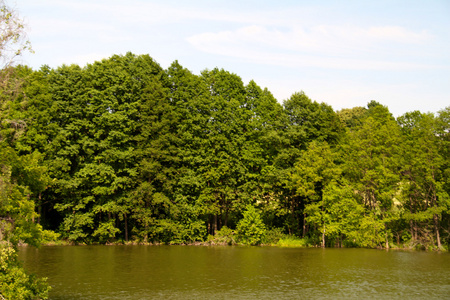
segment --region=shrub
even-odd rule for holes
[[[37,279],[34,275],[28,275],[21,266],[20,262],[19,262],[16,250],[8,243],[6,244],[0,244],[0,299],[47,299],[48,297],[49,286],[44,278]]]
[[[243,218],[239,222],[236,229],[238,236],[240,242],[247,245],[258,245],[262,243],[266,230],[265,226],[259,213],[251,204],[246,207],[247,210],[243,213]]]
[[[236,243],[235,236],[235,232],[231,229],[224,225],[221,229],[216,232],[214,236],[209,236],[207,241],[211,244],[222,244],[235,245]]]
[[[277,244],[279,240],[283,239],[286,235],[283,232],[283,228],[273,228],[269,230],[266,230],[265,234],[263,238],[263,242],[261,243],[268,245],[275,245]]]
[[[308,247],[309,245],[307,240],[306,239],[302,239],[295,236],[285,236],[285,237],[279,240],[277,244],[277,246],[282,247]]]

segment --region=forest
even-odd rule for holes
[[[32,49],[26,37],[26,26],[15,10],[0,0],[0,299],[47,299],[50,287],[44,279],[25,273],[18,255],[19,245],[66,244],[196,244],[265,245],[320,247],[352,247],[449,251],[450,240],[450,105],[435,113],[412,111],[395,118],[386,106],[372,99],[366,106],[334,110],[330,105],[312,100],[301,90],[281,102],[254,81],[245,84],[238,75],[218,68],[195,74],[175,61],[165,70],[150,55],[115,55],[85,66],[65,65],[54,68],[44,65],[37,71],[14,60]]]
[[[395,119],[387,107],[372,99],[365,107],[356,107],[334,111],[330,105],[313,101],[302,90],[280,103],[267,88],[263,89],[252,81],[245,85],[239,76],[222,69],[207,69],[196,75],[175,61],[165,70],[149,56],[126,53],[83,66],[63,65],[53,69],[45,65],[36,71],[22,65],[1,69],[2,83],[0,97],[0,239],[23,242],[63,240],[72,244],[141,243],[190,244],[217,240],[245,244],[275,244],[286,237],[301,239],[306,245],[329,247],[412,248],[446,249],[450,241],[450,106],[435,114],[411,111]]]

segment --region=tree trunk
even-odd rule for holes
[[[148,226],[146,221],[144,228],[145,229],[144,242],[145,243],[149,242],[148,241]]]
[[[389,249],[389,244],[387,232],[385,232],[385,245],[386,249]]]
[[[441,249],[441,245],[439,229],[439,223],[438,216],[435,214],[433,217],[434,221],[435,233],[436,233],[437,245],[439,249]]]
[[[302,237],[303,239],[306,235],[306,215],[304,212],[303,217],[303,226]]]
[[[417,241],[418,237],[418,230],[417,223],[418,222],[414,221],[414,240]]]
[[[326,231],[325,226],[325,222],[323,225],[322,241],[322,248],[325,248],[325,229]]]
[[[290,228],[291,226],[294,232],[295,232],[296,227],[295,224],[295,212],[294,201],[292,198],[291,203],[291,221]],[[290,233],[291,235],[291,232]]]
[[[214,223],[213,231],[213,235],[215,235],[215,234],[218,229],[218,221],[217,214],[214,214],[214,218],[213,225]]]
[[[207,232],[210,236],[211,234],[211,218],[208,214],[207,221]]]
[[[213,236],[214,236],[214,224],[213,226],[214,222],[213,217],[211,214],[208,217],[208,226],[209,234]]]
[[[41,197],[41,193],[39,193],[38,198],[39,199],[38,204],[38,212],[37,223],[40,224],[41,222],[42,206]]]
[[[438,249],[441,249],[441,245],[439,229],[439,218],[437,214],[434,214],[433,217],[434,224],[436,237]],[[433,189],[432,201],[431,201],[433,206],[438,208],[437,199],[438,201],[437,197],[435,189]],[[434,180],[434,175],[433,178]]]
[[[385,245],[386,249],[389,249],[389,243],[388,236],[387,232],[388,228],[387,224],[385,222]]]
[[[228,217],[229,211],[228,206],[227,204],[225,211],[225,212],[224,226],[227,226],[228,222]]]
[[[414,239],[414,231],[413,220],[411,220],[409,221],[410,225],[410,230],[411,238]]]
[[[125,230],[125,241],[128,242],[128,225],[127,218],[127,214],[124,214]]]

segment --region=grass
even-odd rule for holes
[[[308,247],[310,246],[307,240],[306,239],[302,239],[294,236],[287,236],[283,238],[282,238],[278,241],[276,245],[280,247]]]

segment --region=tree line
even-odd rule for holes
[[[253,80],[245,85],[239,76],[218,68],[195,75],[175,61],[165,70],[149,56],[126,53],[84,66],[64,65],[53,69],[47,66],[34,70],[26,66],[7,67],[1,71],[3,80],[0,97],[0,193],[1,239],[27,240],[56,232],[63,239],[74,243],[151,242],[180,244],[205,241],[222,230],[235,230],[243,235],[256,221],[261,239],[251,239],[253,244],[264,243],[287,234],[307,239],[311,244],[332,247],[447,247],[450,240],[449,124],[450,106],[435,114],[413,111],[396,118],[380,103],[371,100],[366,107],[357,107],[335,111],[329,105],[311,100],[303,91],[295,93],[280,104],[268,89],[261,88]]]

